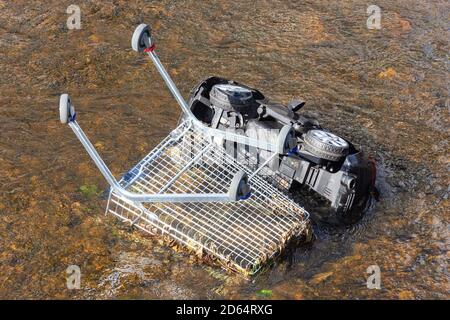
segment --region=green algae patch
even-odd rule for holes
[[[89,199],[90,199],[96,196],[100,195],[101,191],[99,189],[96,185],[81,185],[79,189],[83,196]]]
[[[269,298],[272,296],[272,290],[264,289],[263,289],[259,291],[258,290],[257,295],[262,297]]]

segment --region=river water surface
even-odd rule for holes
[[[364,298],[449,298],[449,124],[449,5],[447,1],[375,1],[382,11],[381,30],[367,29],[367,1],[192,1],[81,1],[81,30],[68,30],[66,26],[68,1],[0,1],[0,298],[92,298],[96,299],[117,298],[242,298],[304,299],[315,298],[349,299]],[[58,122],[58,94],[69,91],[77,108],[79,122],[117,177],[135,164],[176,125],[180,111],[150,62],[130,50],[131,31],[142,21],[152,25],[160,57],[184,95],[202,78],[212,75],[227,77],[259,89],[273,98],[286,103],[299,96],[309,102],[304,111],[320,118],[322,125],[353,141],[376,159],[378,166],[377,186],[381,196],[361,222],[347,229],[336,229],[321,225],[315,225],[316,240],[307,247],[296,248],[266,272],[249,281],[210,265],[198,263],[185,252],[173,250],[152,237],[130,228],[104,213],[105,202],[101,194],[107,185],[70,129]],[[66,267],[77,264],[81,269],[81,289],[69,291],[66,286]],[[381,290],[367,289],[367,267],[378,264],[381,271]]]

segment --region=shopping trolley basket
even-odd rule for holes
[[[64,93],[60,98],[60,121],[69,125],[111,187],[106,211],[151,234],[157,234],[181,244],[201,255],[207,256],[230,269],[237,270],[249,275],[253,274],[283,249],[289,240],[306,235],[310,230],[308,213],[280,190],[280,179],[266,165],[276,157],[288,152],[288,130],[282,130],[276,142],[262,141],[238,134],[209,128],[196,119],[156,55],[148,26],[140,25],[134,32],[132,46],[135,51],[147,53],[155,65],[186,116],[184,121],[120,180],[116,180],[77,122],[75,109],[69,96]],[[247,155],[238,159],[230,155],[220,142],[224,140],[266,150],[272,155],[260,166]]]

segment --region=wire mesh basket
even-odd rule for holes
[[[162,235],[178,241],[197,253],[217,258],[221,264],[249,275],[256,273],[264,263],[272,259],[282,250],[289,239],[304,235],[308,227],[308,214],[265,179],[274,179],[270,174],[265,177],[255,176],[252,180],[252,195],[245,201],[222,202],[162,203],[147,203],[139,206],[111,190],[107,211],[149,233]],[[220,193],[225,191],[233,177],[233,173],[243,170],[250,175],[252,171],[252,166],[244,166],[228,155],[223,147],[209,141],[194,127],[186,132],[187,123],[183,123],[166,139],[128,173],[120,182],[124,188],[134,192],[150,193],[163,191],[169,193],[190,192]],[[185,132],[182,137],[179,132]],[[155,153],[160,156],[154,158]],[[193,164],[192,159],[197,159]],[[177,175],[176,181],[172,180]]]

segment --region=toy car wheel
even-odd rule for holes
[[[333,161],[339,161],[343,157],[347,155],[349,151],[349,144],[343,139],[336,135],[332,133],[321,130],[311,130],[306,133],[304,140],[305,142],[304,146],[305,150],[318,157],[326,160]]]

